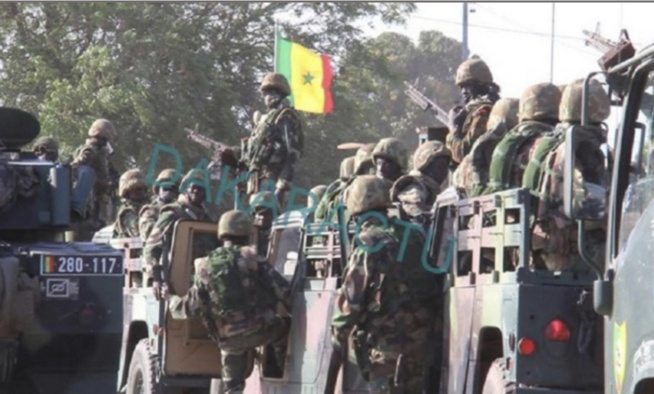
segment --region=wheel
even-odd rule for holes
[[[158,387],[156,379],[158,370],[158,357],[151,352],[148,339],[142,339],[135,348],[133,353],[129,368],[127,382],[127,394],[162,394]]]
[[[507,372],[504,360],[500,358],[498,358],[491,364],[484,383],[482,394],[514,394],[516,391],[515,383],[509,382],[506,379]]]

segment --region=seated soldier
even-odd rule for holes
[[[408,162],[408,153],[401,141],[395,138],[384,138],[378,142],[372,153],[372,157],[376,170],[376,175],[381,178],[386,179],[392,182],[396,181],[399,177],[403,175]]]
[[[248,363],[253,357],[257,347],[268,345],[273,347],[279,369],[283,370],[290,319],[289,285],[285,279],[265,262],[258,262],[256,252],[247,244],[249,235],[252,230],[252,221],[245,212],[229,211],[222,216],[218,224],[218,236],[224,244],[206,256],[195,260],[195,273],[193,285],[183,297],[171,294],[167,286],[162,288],[162,296],[169,302],[168,307],[173,319],[185,319],[200,315],[211,338],[221,349],[222,379],[228,393],[242,393],[251,367]]]

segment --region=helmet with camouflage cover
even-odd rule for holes
[[[348,188],[345,198],[346,210],[348,216],[358,215],[370,210],[385,209],[391,207],[390,192],[391,182],[377,177],[373,175],[363,175],[356,178]]]
[[[451,152],[444,144],[439,141],[427,141],[419,146],[415,152],[413,158],[413,169],[419,171],[423,170],[435,159],[439,157],[446,157],[451,158]]]
[[[555,85],[550,83],[540,83],[528,87],[523,93],[519,101],[519,121],[522,122],[528,120],[554,120],[558,119],[558,112],[561,95],[559,88]]]
[[[287,79],[283,74],[271,72],[265,75],[262,81],[260,89],[262,91],[266,89],[274,89],[280,92],[282,95],[287,96],[291,94],[290,86]]]
[[[518,122],[519,100],[515,98],[500,98],[492,107],[487,124],[487,130],[494,130],[500,123],[504,123],[506,130],[512,129]]]
[[[310,191],[311,194],[307,197],[307,207],[316,206],[322,198],[326,191],[327,187],[326,185],[318,185],[313,188]],[[316,198],[315,202],[312,198],[314,194]]]
[[[408,153],[403,143],[397,138],[390,137],[382,139],[377,143],[372,153],[372,157],[374,162],[379,158],[383,158],[394,162],[399,166],[401,170],[405,169],[408,162]]]
[[[33,152],[44,150],[43,151],[49,152],[54,154],[55,160],[58,158],[59,147],[58,144],[54,138],[50,136],[45,136],[37,139],[33,145]]]
[[[205,181],[205,175],[204,171],[198,168],[194,168],[189,171],[181,180],[181,184],[186,190],[193,184],[200,185],[204,185]]]
[[[275,194],[268,190],[252,194],[249,200],[250,207],[256,211],[268,209],[272,209],[273,204],[276,202],[276,198]],[[279,204],[277,204],[277,209],[279,212]]]
[[[354,171],[356,156],[350,156],[352,157],[348,157],[341,162],[339,174],[339,178],[344,179],[350,178],[353,175]]]
[[[249,236],[252,230],[253,225],[252,220],[244,211],[232,210],[222,214],[218,223],[218,239],[226,236],[245,237]]]
[[[135,189],[140,188],[146,189],[146,185],[144,177],[142,173],[139,169],[130,169],[121,175],[119,179],[119,189],[118,191],[119,197],[125,198],[128,192]]]
[[[581,123],[582,92],[584,79],[579,79],[566,86],[562,95],[559,110],[559,118],[561,122],[577,123]],[[605,121],[609,117],[611,109],[610,98],[599,81],[592,79],[589,84],[588,111],[588,116],[590,124],[598,124]]]
[[[359,175],[363,168],[366,162],[372,163],[372,153],[374,149],[376,144],[366,144],[357,150],[355,155],[354,166],[354,174]]]
[[[94,121],[89,130],[88,135],[90,137],[100,137],[104,138],[108,140],[113,139],[115,134],[115,128],[112,122],[103,118],[101,118]]]
[[[463,84],[475,81],[484,84],[489,84],[493,82],[493,76],[487,64],[483,60],[476,58],[472,59],[469,59],[460,64],[456,71],[455,84],[460,87]]]
[[[152,188],[154,193],[156,193],[159,191],[157,189],[162,186],[162,184],[166,183],[170,183],[175,177],[176,173],[175,169],[163,169],[159,174],[156,179],[156,181]],[[174,186],[179,187],[180,185],[180,181],[179,176],[173,184]]]

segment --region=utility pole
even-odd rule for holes
[[[463,1],[462,30],[462,61],[465,61],[468,57],[469,50],[468,49],[468,3]]]
[[[550,68],[550,83],[553,83],[553,72],[554,60],[554,56],[555,24],[555,4],[553,1],[552,5],[551,18],[551,45]]]

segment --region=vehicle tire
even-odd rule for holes
[[[507,381],[506,376],[508,375],[504,359],[498,357],[491,365],[486,376],[481,394],[514,394],[516,391],[516,387],[515,383]]]
[[[137,345],[134,350],[128,371],[127,386],[126,394],[162,394],[157,385],[158,357],[151,352],[148,339],[142,339]]]

